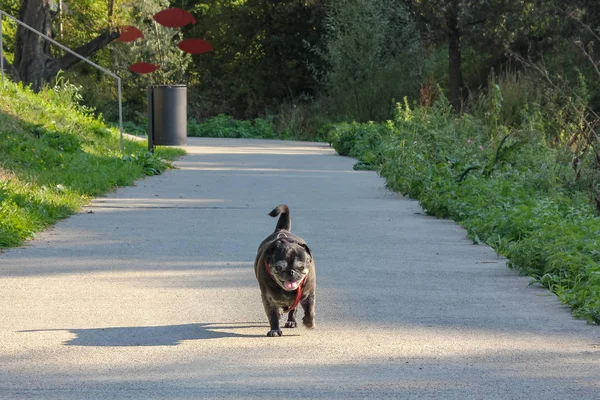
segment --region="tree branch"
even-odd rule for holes
[[[463,26],[464,28],[468,28],[482,24],[487,21],[489,20],[487,19],[478,19],[480,20],[476,20],[466,23],[464,23]]]
[[[596,33],[592,27],[586,24],[578,17],[572,12],[568,12],[567,10],[560,7],[553,3],[553,7],[561,12],[562,14],[575,21],[585,28],[592,35],[598,40],[600,41],[600,36]]]
[[[587,50],[584,45],[581,41],[576,41],[575,44],[579,47],[583,54],[590,62],[594,68],[598,76],[600,77],[600,67],[599,69],[600,62],[598,63],[594,60],[592,56]]]
[[[119,31],[106,31],[86,44],[81,46],[73,51],[86,58],[103,48],[120,36]],[[50,78],[56,75],[59,70],[66,70],[81,61],[79,58],[69,53],[67,53],[62,57],[51,61],[47,67],[46,72],[46,77]]]

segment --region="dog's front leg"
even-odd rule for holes
[[[311,293],[305,300],[301,302],[301,304],[304,310],[303,323],[304,326],[311,329],[315,327],[315,294]]]
[[[267,334],[268,337],[280,336],[283,334],[279,326],[279,320],[280,316],[278,307],[272,303],[263,295],[262,298],[265,311],[269,320],[270,330]]]
[[[296,328],[297,326],[296,317],[297,309],[292,309],[288,314],[288,319],[284,327],[287,328]]]

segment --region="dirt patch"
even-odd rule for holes
[[[5,169],[0,166],[0,181],[4,181],[11,180],[16,178],[16,175],[11,171]]]

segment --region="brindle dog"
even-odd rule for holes
[[[264,308],[270,323],[270,329],[266,336],[274,337],[283,335],[279,323],[282,312],[288,312],[288,318],[284,328],[293,328],[297,327],[296,316],[298,303],[304,308],[303,326],[314,329],[316,281],[315,263],[309,248],[303,239],[291,233],[291,222],[289,206],[281,204],[268,214],[273,217],[280,215],[275,231],[260,244],[255,260],[254,268],[261,292]]]

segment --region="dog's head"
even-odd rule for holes
[[[272,276],[279,286],[288,291],[296,290],[307,275],[312,267],[312,256],[310,250],[306,244],[287,240],[286,238],[279,238],[270,245],[266,251],[265,256],[265,261],[269,266]]]

